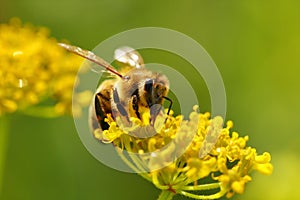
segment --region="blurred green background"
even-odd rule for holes
[[[29,22],[35,25],[48,27],[55,38],[68,40],[74,44],[90,49],[94,48],[98,43],[115,34],[133,28],[147,26],[155,26],[173,29],[188,35],[200,43],[209,53],[217,65],[223,77],[227,95],[227,119],[234,119],[234,129],[242,135],[250,135],[250,145],[256,147],[259,153],[266,151],[271,152],[274,171],[270,178],[254,172],[253,181],[247,185],[245,195],[236,195],[234,199],[300,199],[300,191],[298,186],[300,163],[300,135],[299,131],[300,95],[299,91],[300,55],[300,1],[296,0],[278,1],[280,0],[266,1],[257,0],[249,1],[232,0],[228,1],[174,1],[100,0],[63,0],[57,1],[43,0],[0,0],[0,22],[5,23],[12,17],[18,17],[24,22]],[[137,199],[154,200],[160,193],[154,186],[137,175],[123,173],[106,167],[91,156],[82,144],[76,132],[73,121],[69,116],[56,119],[43,119],[24,116],[19,114],[14,116],[8,140],[8,147],[5,166],[3,189],[0,199],[7,200],[45,200],[62,199],[66,200],[99,199]],[[146,51],[144,60],[162,62],[171,66],[184,68],[185,63],[167,55],[151,54],[151,51]],[[207,90],[199,78],[199,86],[193,78],[202,106],[202,111],[209,111],[210,105]],[[185,199],[178,195],[175,199]]]

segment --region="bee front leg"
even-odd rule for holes
[[[162,105],[160,104],[153,104],[150,108],[150,124],[153,126],[155,122],[157,116],[158,116],[162,109]]]
[[[133,95],[132,98],[132,108],[134,111],[137,117],[137,118],[141,119],[141,116],[139,112],[139,105],[138,104],[139,100],[137,95]]]
[[[128,113],[125,108],[127,106],[124,106],[120,100],[119,95],[116,88],[113,91],[113,99],[115,106],[115,108],[116,110],[113,109],[113,117],[116,118],[118,116],[120,116],[122,120],[122,121],[125,125],[130,124],[130,122],[129,118]],[[126,123],[124,123],[124,117]]]

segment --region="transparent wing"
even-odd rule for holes
[[[137,68],[143,68],[144,66],[144,62],[142,57],[137,51],[130,47],[126,46],[122,47],[121,47],[115,50],[114,55],[114,59],[119,62],[119,64],[127,66],[129,66]]]
[[[92,52],[87,50],[82,49],[79,47],[63,43],[59,43],[57,44],[69,51],[76,54],[93,62],[103,67],[108,71],[113,74],[118,76],[122,78],[123,76],[108,63],[104,60],[96,55]]]

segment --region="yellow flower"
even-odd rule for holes
[[[49,36],[49,30],[43,27],[38,28],[28,24],[23,25],[19,19],[14,18],[7,24],[0,24],[0,116],[6,113],[12,113],[18,111],[28,114],[48,117],[66,114],[70,114],[72,109],[72,92],[76,77],[77,71],[83,60],[79,57],[67,52],[57,45],[57,41]],[[87,102],[79,102],[82,104],[87,104]],[[84,95],[92,95],[86,93]]]
[[[184,120],[182,116],[172,117],[173,111],[166,121],[163,118],[157,119],[155,123],[165,122],[161,129],[155,129],[156,134],[149,138],[139,138],[131,135],[129,131],[125,131],[110,117],[106,120],[111,127],[102,133],[98,132],[99,138],[103,138],[103,134],[113,144],[128,152],[135,153],[130,156],[131,160],[122,155],[122,151],[118,151],[125,162],[134,170],[142,176],[153,183],[156,187],[166,192],[173,193],[168,197],[178,194],[197,199],[214,199],[219,198],[225,195],[229,198],[236,193],[243,194],[247,182],[251,181],[250,171],[256,170],[266,175],[271,174],[273,168],[270,162],[271,158],[270,154],[266,152],[261,155],[257,155],[255,148],[247,146],[248,136],[241,137],[237,132],[232,132],[233,122],[228,121],[223,129],[223,119],[218,116],[211,119],[209,113],[200,114],[196,111],[198,107],[194,107],[194,111],[190,115],[189,120]],[[142,122],[138,119],[131,119],[131,121],[139,121],[139,126],[148,127],[149,125]],[[127,127],[127,130],[134,130],[139,127],[132,125],[132,127]],[[165,198],[166,195],[162,192],[161,199]],[[145,153],[151,153],[146,156],[142,156]],[[205,193],[199,194],[204,191]]]

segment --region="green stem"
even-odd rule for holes
[[[175,193],[172,192],[168,190],[162,190],[162,191],[157,200],[172,200],[172,199],[175,194]]]
[[[187,191],[204,190],[207,190],[216,189],[221,187],[221,183],[209,183],[211,184],[207,184],[192,186],[184,186],[179,189]],[[176,189],[175,186],[174,189]]]
[[[191,193],[184,191],[179,191],[179,194],[183,195],[187,197],[195,199],[204,200],[204,199],[207,200],[219,199],[220,198],[226,194],[226,193],[227,192],[222,190],[214,194],[208,195],[199,195]]]
[[[169,189],[169,186],[165,185],[161,185],[158,179],[157,172],[153,172],[152,175],[152,181],[155,186],[160,189],[164,191],[165,190]]]
[[[146,173],[140,173],[140,170],[137,169],[124,155],[122,151],[123,150],[117,149],[116,150],[124,163],[128,165],[126,166],[128,166],[134,171],[142,177],[147,180],[151,182],[152,180],[150,176]]]
[[[7,144],[9,128],[9,120],[7,116],[0,116],[0,196],[1,194],[1,193],[3,185],[4,171],[6,156]]]
[[[116,150],[118,154],[124,163],[129,167],[136,173],[139,173],[140,171],[125,157],[127,156],[124,156],[123,152],[124,151],[118,148],[116,148]]]
[[[138,173],[142,173],[146,171],[146,169],[143,165],[143,164],[136,155],[138,154],[134,153],[130,153],[134,151],[131,149],[130,142],[128,141],[124,141],[124,144],[125,148],[127,151],[130,158],[136,166],[139,171]]]

